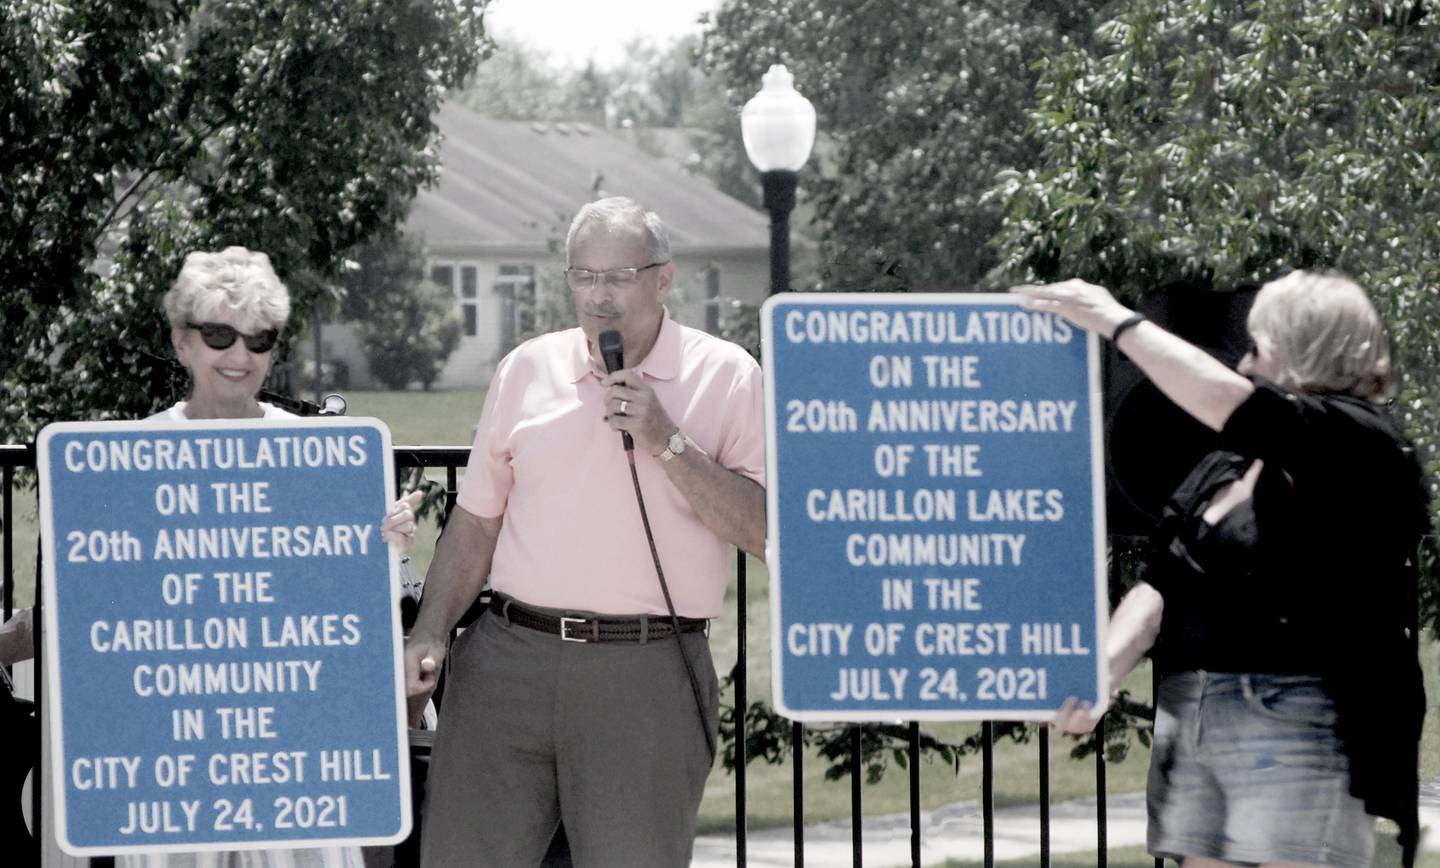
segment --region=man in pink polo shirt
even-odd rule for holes
[[[762,557],[765,529],[762,371],[741,348],[670,320],[664,305],[675,276],[667,234],[658,217],[627,198],[588,203],[577,214],[567,235],[567,273],[581,327],[534,338],[502,359],[491,383],[459,496],[428,574],[423,603],[405,654],[411,697],[428,695],[447,651],[446,636],[488,580],[494,596],[490,611],[456,643],[431,769],[422,844],[423,865],[537,866],[562,820],[577,866],[683,866],[690,861],[696,814],[713,757],[719,690],[704,628],[721,611],[733,545]],[[607,375],[598,338],[611,329],[621,334],[626,368]],[[632,482],[632,459],[653,541],[653,553]],[[623,451],[620,431],[633,437],[633,452]]]

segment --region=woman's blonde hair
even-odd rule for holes
[[[1334,271],[1314,272],[1297,270],[1262,286],[1249,313],[1247,326],[1258,348],[1275,363],[1279,384],[1300,391],[1348,394],[1378,403],[1394,395],[1394,382],[1389,344],[1383,323],[1363,289],[1350,278]]]
[[[231,246],[218,253],[195,251],[188,254],[177,278],[163,300],[164,311],[172,328],[184,328],[188,323],[209,321],[220,310],[232,310],[237,316],[236,327],[245,333],[283,327],[290,314],[289,293],[276,274],[267,255],[238,246]]]

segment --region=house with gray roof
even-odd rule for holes
[[[683,324],[715,331],[721,307],[739,300],[758,305],[768,292],[768,216],[720,192],[706,179],[687,173],[677,161],[661,158],[638,146],[635,131],[582,124],[490,120],[458,104],[446,104],[435,117],[443,136],[439,184],[418,194],[407,221],[407,233],[424,239],[430,279],[451,289],[462,330],[461,344],[449,359],[436,385],[444,389],[487,386],[496,362],[519,341],[548,321],[542,309],[565,311],[572,304],[563,280],[564,240],[570,218],[584,202],[608,195],[629,195],[660,215],[670,232],[677,279],[668,309]],[[358,343],[345,327],[325,326],[326,358],[345,360],[353,388],[372,384]]]

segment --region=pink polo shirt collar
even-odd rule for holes
[[[680,328],[671,318],[667,307],[654,345],[638,367],[639,372],[653,380],[672,381],[679,374],[681,362],[682,338]],[[577,383],[589,373],[603,379],[606,375],[605,369],[592,358],[588,340],[582,330],[577,330],[579,339],[571,351],[571,361],[573,372],[570,383]]]

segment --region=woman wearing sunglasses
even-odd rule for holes
[[[298,416],[256,398],[267,373],[273,350],[290,313],[289,293],[274,271],[267,255],[234,245],[218,253],[196,251],[188,254],[177,279],[164,298],[163,307],[171,327],[171,343],[178,359],[190,374],[191,387],[187,398],[150,418],[171,421],[259,418],[270,420],[296,420]],[[364,859],[356,846],[287,850],[150,854],[123,857],[117,861],[125,868],[363,868]],[[393,503],[381,526],[383,539],[403,554],[413,543],[419,491]]]
[[[1421,535],[1429,530],[1428,497],[1415,453],[1383,406],[1395,393],[1387,335],[1375,309],[1359,285],[1337,273],[1295,271],[1262,287],[1246,321],[1253,345],[1236,371],[1123,306],[1103,288],[1080,281],[1017,289],[1030,309],[1048,311],[1113,340],[1175,404],[1218,433],[1220,449],[1203,458],[1166,505],[1146,573],[1112,615],[1106,649],[1112,685],[1150,649],[1160,675],[1148,791],[1148,851],[1194,868],[1229,866],[1364,868],[1372,863],[1376,815],[1399,822],[1405,865],[1412,864],[1417,838],[1418,745],[1425,700],[1414,640],[1417,619],[1416,554]],[[1070,732],[1089,732],[1099,712],[1071,699],[1055,722]]]
[[[258,418],[285,418],[293,415],[256,399],[266,375],[279,334],[290,314],[290,296],[272,268],[268,255],[233,246],[219,253],[191,252],[186,258],[178,278],[162,302],[171,328],[171,342],[177,357],[190,374],[190,396],[155,417],[170,420]]]

